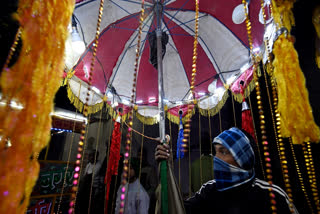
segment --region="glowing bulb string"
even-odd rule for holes
[[[256,143],[259,155],[260,165],[264,180],[266,180],[265,171],[262,160],[261,155],[261,148],[260,150],[261,144],[260,146],[259,142]],[[255,124],[254,117],[252,117],[253,125],[254,129],[255,139],[258,139],[256,128]],[[250,107],[251,115],[253,115],[253,112],[251,102],[250,96],[248,96],[249,105]]]
[[[97,133],[97,137],[95,138],[97,138],[95,150],[94,162],[94,166],[92,172],[92,176],[90,188],[89,200],[88,213],[89,214],[90,214],[91,206],[91,201],[93,185],[95,176],[96,164],[97,158],[98,148],[100,144],[100,138],[99,140],[100,136],[101,122],[102,114],[102,110],[100,110],[99,120],[99,124]]]
[[[310,142],[304,142],[302,145],[302,149],[304,153],[305,163],[308,176],[308,178],[310,186],[314,200],[315,206],[316,204],[317,213],[320,213],[319,197],[317,188],[317,184],[315,174],[314,162],[313,161],[311,147]]]
[[[3,70],[1,71],[5,71],[7,69],[10,62],[14,53],[15,53],[16,49],[17,46],[21,36],[21,27],[19,27],[17,31],[12,45],[9,51],[8,57],[7,58],[3,67]]]
[[[264,41],[265,48],[267,55],[267,61],[266,70],[264,66],[262,67],[267,91],[267,93],[272,121],[274,133],[276,141],[281,168],[282,173],[285,186],[286,193],[288,194],[290,205],[289,203],[290,213],[294,213],[292,190],[289,177],[288,165],[287,163],[285,149],[281,132],[281,124],[280,113],[278,109],[278,102],[277,89],[275,81],[273,77],[273,70],[271,64],[271,59],[270,55],[271,53],[271,49],[266,38]],[[264,25],[264,29],[266,33],[266,15],[264,9],[264,2],[265,1],[261,0],[261,10],[263,15]],[[271,84],[273,103],[271,100],[266,71],[269,67],[270,80]],[[271,9],[273,4],[270,4]]]
[[[250,51],[250,56],[252,60],[253,66],[253,75],[255,83],[256,91],[257,102],[258,106],[258,110],[260,122],[261,135],[263,147],[263,151],[266,168],[267,177],[267,181],[271,187],[273,184],[272,179],[272,175],[271,162],[269,150],[269,143],[267,140],[266,128],[265,123],[265,118],[263,108],[261,95],[260,84],[258,79],[257,74],[259,67],[257,67],[257,62],[255,61],[255,57],[253,51],[253,46],[251,30],[251,23],[249,18],[248,9],[248,4],[246,0],[242,0],[242,4],[244,5],[244,9],[246,18],[246,26]],[[276,214],[277,212],[275,196],[272,190],[272,188],[269,188],[269,194],[272,214]]]
[[[129,168],[128,169],[129,163],[129,155],[131,150],[132,134],[133,116],[133,112],[134,108],[131,108],[131,109],[128,114],[129,115],[128,120],[128,130],[126,138],[126,142],[123,166],[123,171],[121,185],[120,206],[119,214],[123,214],[124,212],[124,208],[126,196],[127,189],[126,188],[127,181]],[[135,103],[135,98],[136,86],[137,78],[138,66],[140,55],[141,38],[142,32],[142,27],[144,19],[144,0],[142,0],[141,4],[141,8],[139,24],[138,38],[136,50],[136,56],[134,66],[133,80],[132,91],[131,99],[130,101],[132,105]]]
[[[63,195],[65,186],[66,184],[66,180],[67,172],[69,168],[71,153],[73,145],[73,143],[75,132],[76,121],[74,120],[73,124],[71,140],[70,141],[70,145],[68,154],[67,165],[64,174],[64,178],[62,187],[59,199],[57,211],[57,214],[59,214],[60,209]],[[80,96],[81,86],[82,85],[80,85],[78,93],[78,96]],[[76,111],[74,118],[75,119],[78,112],[77,108]]]
[[[289,138],[289,142],[292,154],[292,155],[297,172],[299,181],[300,182],[301,190],[303,191],[305,199],[306,199],[308,206],[312,214],[313,212],[314,214],[311,202],[307,193],[306,188],[304,184],[303,178],[300,169],[295,153],[293,145],[292,140],[293,139]]]
[[[194,88],[195,86],[195,79],[197,71],[197,58],[198,52],[197,52],[199,29],[199,0],[195,0],[195,31],[193,47],[192,67],[191,82],[190,87],[190,91],[192,95],[193,103],[195,105],[197,104],[197,100],[195,98]],[[186,152],[187,150],[187,143],[189,139],[191,130],[191,121],[192,109],[191,104],[187,104],[187,118],[184,130],[184,134],[182,142],[182,151]]]
[[[89,75],[88,81],[88,85],[86,97],[83,112],[83,114],[86,118],[88,115],[88,105],[90,94],[92,82],[93,73],[94,69],[96,53],[97,53],[98,41],[100,33],[100,28],[102,17],[103,12],[104,0],[100,0],[99,11],[96,30],[95,38],[93,44],[92,58],[91,61]],[[79,160],[83,160],[82,156],[83,146],[85,138],[85,131],[87,127],[85,121],[82,126],[82,129],[80,139],[78,145],[78,153],[76,157],[77,159],[75,166],[75,170],[73,184],[74,185],[72,189],[71,201],[69,205],[70,206],[68,212],[70,214],[74,213],[74,208],[76,197],[76,195],[78,191],[78,185],[80,177],[79,170],[80,172],[80,164],[82,167],[82,161]]]
[[[70,204],[73,208],[75,208],[77,201],[78,191],[77,191],[79,187],[80,183],[80,179],[83,172],[83,163],[84,155],[86,151],[87,147],[87,140],[88,132],[88,128],[85,129],[87,130],[83,130],[82,129],[81,134],[85,135],[84,139],[84,143],[80,148],[78,145],[78,153],[82,154],[81,155],[81,160],[77,159],[76,164],[80,164],[80,168],[78,165],[79,169],[75,164],[75,173],[78,172],[79,174],[79,180],[75,182],[76,181],[73,181],[73,185],[76,186],[75,198],[74,201],[71,201]],[[90,121],[91,115],[88,116],[88,121]]]

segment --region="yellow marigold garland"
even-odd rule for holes
[[[49,114],[53,109],[53,100],[56,92],[60,85],[64,64],[63,58],[65,41],[67,37],[67,27],[70,21],[74,5],[74,0],[61,1],[51,0],[42,1],[32,0],[19,1],[18,13],[16,16],[20,23],[21,27],[21,37],[23,46],[17,63],[11,68],[6,68],[1,74],[0,80],[3,99],[6,102],[13,99],[22,104],[24,108],[21,111],[12,109],[8,105],[0,108],[0,134],[2,138],[0,149],[1,154],[0,181],[0,213],[24,213],[29,203],[30,194],[38,176],[39,170],[39,165],[35,157],[47,144],[50,138],[51,119]],[[4,139],[11,139],[11,147],[5,148],[4,143]]]
[[[278,102],[281,120],[281,131],[284,137],[288,137],[292,136],[293,143],[298,144],[309,141],[316,142],[320,141],[320,134],[319,127],[315,124],[311,108],[309,102],[308,92],[305,86],[305,78],[302,72],[299,64],[298,55],[294,48],[291,36],[281,35],[275,43],[273,51],[275,58],[273,62],[274,70],[274,75],[277,82],[278,90]]]

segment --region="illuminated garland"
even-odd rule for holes
[[[195,80],[197,69],[197,57],[198,53],[197,51],[198,41],[199,21],[199,0],[195,0],[195,31],[193,47],[192,67],[192,75],[191,80],[190,91],[192,95],[193,102],[196,106],[197,100],[195,99],[194,90]],[[191,118],[193,106],[192,104],[188,104],[187,115],[189,115],[189,116],[184,127],[184,136],[182,146],[183,147],[182,151],[186,151],[187,149],[187,142],[189,141],[191,129]]]
[[[86,139],[86,130],[87,126],[84,120],[83,122],[80,139],[78,143],[78,153],[76,157],[77,158],[75,166],[75,170],[72,190],[71,201],[70,201],[68,213],[70,214],[74,213],[74,207],[76,202],[76,198],[78,191],[80,175],[81,169],[82,171],[83,157],[84,152],[83,150],[84,142]],[[86,97],[83,112],[83,114],[86,118],[89,114],[88,109],[88,105],[90,94],[92,82],[94,68],[95,62],[95,58],[97,50],[98,45],[98,41],[100,33],[100,28],[101,20],[103,12],[104,0],[100,0],[99,11],[96,29],[95,35],[95,39],[93,43],[92,59],[91,60],[89,76],[88,81],[88,85]]]
[[[290,182],[289,174],[286,156],[285,149],[281,132],[281,126],[280,115],[278,109],[278,103],[277,88],[273,76],[273,71],[271,63],[271,49],[267,40],[268,38],[264,42],[268,60],[266,66],[263,66],[263,71],[268,98],[272,122],[279,156],[280,160],[281,170],[285,186],[285,190],[288,195],[290,204],[289,203],[290,213],[294,213],[293,201],[292,196],[292,190]],[[272,103],[269,88],[267,80],[267,76],[266,72],[267,68],[270,75],[273,102]],[[264,11],[264,2],[265,1],[261,0],[261,8],[263,16],[264,24],[264,28],[266,32],[266,15]],[[271,11],[273,11],[272,6],[270,4]]]
[[[123,214],[124,212],[124,208],[127,190],[126,187],[129,169],[129,156],[131,149],[132,132],[133,118],[133,113],[134,109],[133,108],[129,111],[128,116],[129,114],[128,121],[128,130],[125,149],[122,179],[121,184],[121,191],[120,200],[121,198],[119,214]],[[136,50],[136,56],[134,66],[132,91],[131,99],[130,101],[133,106],[135,99],[136,86],[137,78],[138,64],[140,56],[141,39],[142,31],[142,26],[144,19],[144,0],[142,0],[139,24],[138,40]]]
[[[14,110],[8,104],[4,107],[0,107],[0,134],[2,138],[0,145],[3,145],[3,139],[10,139],[12,146],[9,148],[0,147],[1,154],[1,162],[4,163],[0,170],[1,177],[0,182],[0,213],[24,213],[29,203],[30,195],[39,173],[39,164],[36,157],[49,141],[50,137],[51,119],[50,114],[53,110],[53,102],[55,94],[59,87],[64,66],[64,53],[65,41],[67,37],[67,27],[69,23],[73,9],[74,4],[74,0],[63,1],[49,0],[45,1],[29,0],[19,1],[18,13],[16,17],[20,23],[19,36],[21,31],[22,47],[19,58],[15,65],[10,68],[5,68],[0,77],[2,94],[2,98],[7,104],[11,103],[12,99],[20,103],[23,107],[20,111]]]
[[[271,160],[269,150],[269,143],[267,137],[264,112],[261,94],[260,84],[257,75],[258,72],[260,72],[253,52],[253,47],[251,29],[251,23],[249,18],[248,9],[248,4],[246,0],[242,0],[242,4],[244,5],[244,9],[246,18],[246,26],[250,50],[250,54],[253,64],[254,62],[253,69],[253,75],[255,84],[257,103],[259,116],[261,133],[261,137],[263,148],[263,152],[265,163],[266,175],[267,181],[271,187],[273,184],[272,177]],[[276,204],[275,195],[272,190],[272,188],[268,188],[269,192],[269,199],[270,201],[272,214],[276,214],[277,212]]]

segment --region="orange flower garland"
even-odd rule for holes
[[[19,7],[17,17],[20,23],[22,47],[18,61],[12,68],[5,68],[1,74],[0,78],[2,94],[2,102],[6,102],[7,106],[0,106],[0,134],[1,138],[0,149],[1,154],[0,181],[0,213],[24,213],[29,203],[30,194],[38,176],[39,170],[39,165],[35,157],[47,144],[50,138],[51,119],[49,114],[53,109],[53,100],[62,80],[62,74],[64,66],[64,47],[68,32],[67,27],[69,23],[73,9],[74,4],[74,0],[61,1],[51,0],[42,1],[32,0],[19,1]],[[14,100],[22,105],[24,109],[18,110],[12,109],[9,104]],[[12,146],[8,148],[4,146],[6,139],[10,139]]]

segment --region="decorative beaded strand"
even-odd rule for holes
[[[312,185],[311,185],[314,198],[314,201],[316,205],[317,211],[319,214],[320,212],[320,203],[318,191],[316,177],[315,173],[315,169],[313,160],[312,156],[311,143],[309,142],[307,142],[307,149],[309,156],[309,157],[310,162],[309,163],[311,168],[312,180]]]
[[[63,184],[61,190],[61,192],[59,198],[58,206],[57,210],[57,214],[59,213],[61,205],[62,199],[64,193],[64,189],[66,185],[67,173],[69,168],[71,153],[73,145],[74,136],[75,132],[75,128],[76,122],[75,120],[73,124],[72,134],[70,142],[71,142],[69,149],[68,156],[67,165],[64,173],[64,177]],[[76,119],[76,115],[78,110],[76,108],[76,112],[75,117]],[[81,86],[79,89],[79,95],[80,93]]]
[[[289,138],[289,142],[292,153],[292,154],[297,171],[298,176],[301,187],[302,190],[306,199],[308,205],[311,212],[312,213],[314,213],[313,210],[311,202],[306,191],[306,187],[305,187],[301,172],[299,166],[295,153],[293,145],[292,140],[293,139]]]
[[[260,165],[264,180],[266,180],[265,171],[262,160],[261,155],[260,155],[259,155],[259,159]],[[257,133],[255,125],[254,117],[252,117],[254,130],[255,138],[256,139],[258,139]],[[253,114],[253,112],[251,102],[250,96],[249,94],[248,98],[251,114],[252,116]],[[258,153],[261,154],[261,148],[260,150],[261,145],[258,143],[260,142],[256,142],[257,147],[258,151]]]
[[[126,194],[126,187],[129,168],[129,156],[131,148],[132,131],[133,119],[133,108],[131,108],[131,109],[128,113],[129,117],[128,118],[128,132],[126,138],[126,144],[123,165],[123,171],[121,185],[121,193],[120,200],[121,198],[119,214],[123,214],[124,213],[124,209]],[[141,37],[142,31],[142,26],[144,19],[144,0],[142,0],[140,17],[139,26],[138,39],[136,51],[136,56],[134,65],[133,82],[132,88],[131,103],[133,106],[135,99],[136,85],[137,79],[138,63],[140,56]]]
[[[95,39],[93,43],[93,52],[90,69],[88,81],[88,87],[83,112],[83,114],[86,118],[88,115],[88,105],[90,94],[91,89],[93,72],[94,70],[95,60],[100,32],[100,26],[103,12],[104,0],[100,0],[99,11],[98,19],[97,24]],[[78,182],[80,175],[79,176],[80,167],[80,163],[81,165],[83,164],[79,162],[82,157],[83,146],[85,138],[86,123],[84,121],[83,123],[81,133],[78,149],[77,160],[75,166],[75,170],[73,184],[71,199],[70,206],[68,213],[70,214],[74,213],[74,208],[76,196],[78,188]]]
[[[283,177],[283,178],[285,185],[285,189],[289,197],[289,201],[290,213],[294,213],[293,203],[292,196],[292,191],[289,177],[288,172],[287,159],[286,161],[285,149],[281,133],[281,126],[280,115],[278,111],[278,99],[276,91],[276,86],[273,78],[270,75],[271,87],[272,85],[272,90],[273,104],[271,101],[270,91],[269,88],[265,68],[263,65],[263,71],[267,93],[272,122],[275,136],[278,153],[280,160],[281,170]],[[268,60],[267,65],[270,69],[269,73],[272,74],[272,70],[271,66],[269,66],[271,62],[270,55],[271,51],[267,40],[264,40],[265,47],[267,52],[267,58]],[[261,0],[261,9],[263,16],[264,24],[264,28],[266,31],[266,15],[264,9],[264,2],[265,1]]]
[[[195,12],[195,31],[193,47],[192,68],[192,73],[190,89],[191,95],[192,93],[193,104],[196,105],[197,103],[194,92],[195,79],[197,70],[196,63],[197,65],[197,50],[198,40],[199,20],[199,0],[195,0],[195,7],[196,5]],[[191,104],[188,104],[187,113],[187,118],[184,130],[184,134],[182,142],[182,150],[186,151],[187,149],[187,143],[189,139],[191,130],[191,117],[192,113]]]
[[[79,174],[79,178],[83,171],[83,163],[84,155],[82,154],[85,154],[87,147],[87,139],[86,141],[88,134],[88,126],[85,130],[81,130],[81,133],[80,138],[82,134],[83,135],[85,140],[81,143],[79,141],[78,146],[78,155],[80,152],[81,158],[81,160],[79,159],[77,154],[77,158],[75,166],[75,173],[78,172]],[[75,208],[77,202],[78,190],[80,184],[80,180],[73,180],[73,187],[75,192],[74,194],[73,192],[71,197],[75,199],[70,201],[70,206],[71,207]],[[88,123],[89,123],[91,115],[89,115],[88,118]]]
[[[249,19],[248,10],[248,6],[246,0],[242,0],[242,4],[244,5],[244,9],[246,18],[246,25],[250,50],[250,54],[253,64],[254,62],[253,69],[253,75],[255,83],[257,99],[258,110],[260,122],[260,126],[262,138],[262,142],[265,160],[267,179],[268,182],[271,187],[273,184],[272,180],[272,176],[271,161],[269,151],[269,144],[267,140],[266,132],[265,119],[262,102],[261,97],[260,85],[258,79],[257,75],[256,73],[258,68],[257,67],[253,53],[253,47],[251,29],[251,23]],[[269,190],[269,193],[271,205],[272,214],[276,214],[277,212],[275,197],[274,192],[273,194],[272,189],[270,186]]]
[[[285,153],[285,149],[281,133],[281,124],[280,113],[278,110],[278,98],[277,93],[276,82],[274,78],[273,77],[273,70],[271,64],[270,53],[271,55],[271,49],[269,44],[267,40],[264,41],[267,54],[267,61],[268,59],[267,65],[267,69],[269,69],[270,79],[272,91],[273,101],[273,106],[275,114],[276,115],[273,114],[271,101],[269,91],[266,74],[265,70],[264,69],[264,74],[267,90],[268,97],[270,106],[270,109],[272,117],[272,121],[276,139],[277,146],[279,154],[282,172],[286,191],[289,197],[289,199],[290,205],[289,205],[291,213],[294,213],[293,202],[292,197],[292,190],[288,173],[288,167],[286,158]],[[264,28],[266,31],[266,15],[264,9],[264,2],[265,1],[261,0],[261,8],[263,16],[264,24]],[[273,10],[272,8],[272,4],[270,4],[271,15]],[[276,123],[274,119],[274,117],[276,119]]]
[[[11,47],[9,51],[9,53],[7,58],[3,67],[3,70],[7,69],[10,62],[14,53],[15,53],[16,49],[17,46],[21,36],[21,27],[19,27],[16,33],[15,38]]]
[[[316,182],[315,171],[312,156],[311,147],[310,142],[304,142],[302,145],[302,149],[304,153],[305,163],[308,176],[308,178],[313,197],[314,197],[314,201],[317,209],[317,213],[320,213],[319,196],[318,197],[317,184]]]
[[[288,194],[290,203],[289,205],[291,214],[292,213],[294,213],[294,210],[292,196],[292,190],[288,173],[288,167],[286,158],[285,149],[281,133],[281,127],[280,114],[278,110],[278,100],[276,92],[276,87],[274,83],[274,80],[271,80],[272,84],[273,106],[272,106],[270,94],[267,79],[266,72],[267,71],[263,70],[265,81],[265,82],[267,89],[267,94],[269,102],[272,121],[275,136],[276,140],[277,147],[280,160],[281,169],[285,186],[286,193]],[[275,113],[274,115],[273,110],[273,108]],[[276,118],[276,122],[275,120],[274,118]]]

